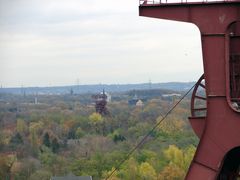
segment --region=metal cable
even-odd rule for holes
[[[198,83],[195,83],[181,98],[175,105],[171,108],[170,109],[162,118],[158,123],[153,126],[153,127],[143,138],[134,148],[130,151],[122,161],[120,161],[116,167],[105,179],[106,180],[110,179],[113,175],[121,166],[125,161],[129,159],[129,158],[143,143],[155,130],[166,118],[178,105],[192,90],[196,85]]]

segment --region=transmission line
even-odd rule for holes
[[[131,155],[141,146],[144,142],[156,129],[166,118],[180,103],[192,90],[196,85],[196,82],[180,99],[173,107],[169,109],[167,113],[163,116],[162,115],[162,119],[152,127],[152,128],[143,138],[134,148],[130,151],[129,152],[123,160],[119,162],[117,166],[112,171],[105,179],[106,180],[110,179],[114,174],[121,166],[126,160],[128,160]]]

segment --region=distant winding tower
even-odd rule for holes
[[[107,96],[104,89],[103,88],[103,92],[99,94],[95,95],[92,96],[92,97],[95,101],[95,106],[96,112],[102,115],[107,115],[108,113],[107,106],[106,108],[107,102]]]

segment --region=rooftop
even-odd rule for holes
[[[62,177],[58,176],[60,177],[54,176],[56,177],[52,177],[51,180],[92,180],[92,177],[90,176],[60,176]]]

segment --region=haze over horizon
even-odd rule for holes
[[[51,84],[44,86],[23,86],[25,85],[17,86],[12,86],[6,87],[8,86],[4,87],[4,86],[0,84],[0,88],[38,88],[55,87],[61,87],[82,86],[89,86],[100,85],[105,86],[103,85],[109,86],[113,85],[115,86],[120,85],[118,86],[125,85],[134,85],[145,84],[149,84],[149,82],[136,83],[132,82],[134,83],[107,83],[109,84],[105,83],[85,84],[75,84],[61,85],[57,85]],[[151,81],[151,84],[160,84],[177,83],[193,83],[197,81],[170,81],[168,82],[156,82],[152,83]]]
[[[195,81],[202,75],[202,61],[200,35],[198,28],[191,24],[141,17],[138,14],[138,0],[124,0],[117,3],[110,0],[104,0],[100,1],[94,0],[85,1],[69,0],[54,0],[50,1],[44,0],[34,0],[8,1],[0,0],[0,84],[4,87],[33,87],[64,86],[80,84],[124,84],[147,83],[150,79],[152,83],[165,82],[188,82]]]

